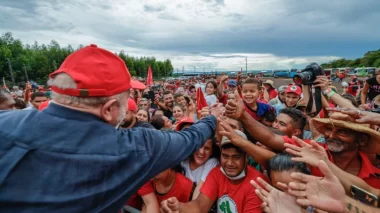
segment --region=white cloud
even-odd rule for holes
[[[325,0],[315,1],[279,0],[185,0],[178,1],[166,0],[94,0],[82,1],[68,0],[64,1],[52,0],[23,1],[3,0],[0,4],[0,28],[5,32],[9,31],[26,43],[48,43],[53,39],[64,45],[71,44],[74,48],[81,44],[95,43],[114,52],[123,50],[130,55],[143,56],[154,56],[159,59],[171,59],[175,68],[193,70],[194,66],[200,69],[219,70],[238,70],[245,67],[245,57],[248,57],[248,69],[268,69],[296,67],[300,68],[311,62],[326,62],[343,56],[350,57],[358,57],[368,50],[379,48],[380,39],[378,36],[380,29],[375,27],[380,17],[380,0],[365,0],[358,2],[354,0],[338,1]]]

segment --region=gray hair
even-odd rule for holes
[[[108,101],[112,99],[116,99],[123,106],[123,99],[125,96],[129,97],[129,90],[113,96],[107,97],[79,97],[60,94],[52,91],[51,96],[52,100],[62,104],[75,107],[76,106],[98,107],[104,104]],[[61,73],[48,80],[48,85],[57,87],[61,89],[73,89],[77,88],[77,84],[72,78],[72,77],[65,73]]]

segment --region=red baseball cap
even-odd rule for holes
[[[175,129],[176,131],[180,131],[185,124],[194,124],[194,122],[190,117],[186,116],[182,118],[178,123]]]
[[[133,99],[129,98],[128,101],[128,111],[137,111],[138,107],[137,109],[137,104],[136,103]]]
[[[300,96],[302,93],[302,91],[300,87],[296,85],[289,85],[286,90],[285,93],[294,93]]]
[[[77,89],[63,89],[52,86],[51,89],[55,92],[66,95],[82,97],[106,97],[118,94],[126,91],[131,88],[131,77],[127,67],[122,59],[121,59],[115,54],[104,49],[100,48],[93,44],[83,48],[73,53],[67,57],[58,70],[55,71],[49,75],[50,78],[54,78],[54,76],[60,73],[65,73],[71,76],[77,85]]]
[[[39,106],[38,110],[41,111],[46,108],[48,107],[50,101],[48,100],[43,102],[39,105]]]

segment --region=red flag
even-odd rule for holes
[[[153,79],[152,70],[150,66],[148,68],[148,72],[146,80],[146,84],[147,86],[151,86],[153,83]]]
[[[203,110],[201,109],[208,106],[208,105],[205,99],[201,88],[199,88],[201,87],[197,88],[196,94],[197,102],[197,110]]]

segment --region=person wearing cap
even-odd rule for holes
[[[278,93],[274,87],[274,82],[272,80],[268,80],[263,83],[263,84],[265,87],[269,95],[269,100],[271,100],[275,98],[276,96],[277,98]]]
[[[326,140],[326,144],[320,144],[326,151],[328,160],[335,164],[340,169],[350,174],[358,177],[365,181],[369,185],[377,189],[380,189],[380,169],[374,166],[368,156],[368,154],[375,154],[379,152],[380,133],[374,130],[367,124],[363,124],[348,122],[349,118],[341,113],[335,111],[330,118],[315,118],[311,120],[316,130],[324,136]],[[306,162],[315,166],[316,162]],[[293,144],[299,146],[298,143]]]
[[[177,211],[185,213],[200,212],[208,212],[212,206],[216,201],[217,212],[239,212],[262,213],[260,206],[263,202],[258,198],[250,184],[250,180],[255,180],[259,177],[267,181],[267,178],[261,173],[252,167],[247,165],[248,161],[248,156],[246,152],[234,145],[228,137],[224,136],[221,142],[221,152],[220,165],[211,170],[204,184],[201,189],[198,197],[193,201],[186,203],[180,203],[177,199],[173,197],[161,202],[161,210],[164,212],[173,212]],[[246,135],[242,132],[236,129],[236,135],[233,137],[241,137],[246,139]]]
[[[280,104],[275,105],[273,106],[278,114],[281,109],[288,107],[292,108],[296,107],[298,102],[301,100],[302,90],[299,86],[292,84],[290,85],[289,85],[285,91],[285,102]]]
[[[52,101],[44,111],[32,110],[0,111],[0,163],[1,167],[0,186],[1,212],[117,212],[129,197],[139,189],[142,185],[162,171],[178,164],[203,145],[203,143],[213,135],[216,127],[216,117],[221,116],[221,106],[216,106],[211,109],[211,115],[181,132],[164,132],[142,128],[123,129],[119,128],[125,117],[130,95],[131,77],[123,60],[111,52],[92,45],[80,49],[68,56],[57,71],[50,74],[48,83],[52,90]]]
[[[175,128],[175,131],[180,131],[184,129],[189,127],[194,124],[194,122],[190,117],[186,116],[184,116],[180,121],[179,119],[178,123]]]
[[[227,102],[228,96],[225,92],[225,87],[224,87],[226,82],[228,81],[227,86],[228,86],[227,89],[230,93],[230,91],[234,92],[237,88],[237,81],[233,79],[228,80],[228,76],[227,75],[223,75],[220,80],[220,84],[218,85],[217,92],[217,96],[219,100],[219,103],[223,103],[225,105]]]
[[[278,94],[275,98],[271,99],[268,103],[269,105],[273,106],[277,104],[280,104],[285,102],[285,92],[288,86],[284,85],[281,86],[277,89],[278,93]]]

